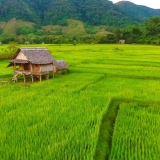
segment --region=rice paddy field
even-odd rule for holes
[[[5,68],[8,64],[9,60],[0,60],[0,159],[3,160],[160,160],[160,46],[138,45],[58,45],[42,45],[33,45],[29,47],[47,47],[56,60],[63,59],[70,65],[68,73],[64,74],[56,74],[54,78],[40,82],[31,83],[29,79],[25,85],[21,79],[18,83],[10,82],[13,72],[12,68]],[[1,45],[0,50],[4,50],[5,45]],[[4,57],[1,52],[0,57]],[[27,46],[18,46],[22,48]]]

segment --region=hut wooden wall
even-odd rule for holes
[[[40,72],[40,65],[36,64],[32,64],[32,71],[35,72]]]
[[[43,65],[39,66],[41,67],[41,72],[53,72],[53,64],[45,64],[47,65]]]
[[[24,70],[24,64],[20,64],[19,66],[19,70],[22,71]]]
[[[24,70],[29,70],[30,72],[31,67],[30,69],[30,64],[24,64]]]
[[[54,65],[53,68],[54,73],[58,72],[57,71],[56,67]]]
[[[18,70],[22,71],[27,70],[31,71],[30,70],[30,64],[19,64]]]

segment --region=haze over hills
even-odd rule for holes
[[[135,23],[138,23],[153,16],[160,16],[160,10],[152,9],[148,7],[136,5],[130,2],[126,1],[122,1],[115,4],[108,0],[33,0],[4,0],[0,0],[0,21],[8,21],[13,18],[19,19],[25,21],[33,22],[41,26],[46,25],[52,24],[67,25],[67,20],[72,19],[79,20],[87,24],[94,25],[99,25],[120,26],[124,26]]]

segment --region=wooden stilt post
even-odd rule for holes
[[[40,65],[40,83],[42,80],[42,69]]]
[[[32,84],[34,81],[33,76],[32,72],[33,74],[33,70],[31,62],[30,65],[31,76]]]
[[[15,62],[13,68],[13,73],[15,73]]]
[[[18,81],[18,76],[17,74],[16,81],[17,83]]]
[[[53,72],[53,79],[54,77],[54,70]]]
[[[49,74],[48,72],[45,76],[46,79],[49,79]]]
[[[31,73],[31,78],[33,84],[34,80],[33,75]]]
[[[24,75],[23,73],[24,82],[25,84],[26,80],[25,73]]]
[[[47,79],[49,79],[49,72],[50,74],[49,70],[47,74]]]

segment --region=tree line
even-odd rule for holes
[[[94,28],[96,27],[88,27],[86,28],[87,34],[78,37],[73,35],[72,36],[64,34],[60,29],[57,29],[55,33],[54,33],[47,31],[40,30],[39,28],[35,27],[36,28],[27,27],[23,27],[18,29],[16,35],[17,36],[1,36],[1,40],[3,44],[6,44],[12,42],[16,42],[20,44],[22,44],[26,42],[27,41],[32,44],[39,44],[43,43],[50,44],[68,44],[73,43],[71,44],[82,43],[95,43],[99,44],[112,43],[118,43],[121,39],[125,40],[125,42],[129,44],[133,43],[142,44],[153,44],[160,45],[160,17],[152,17],[144,22],[143,24],[139,25],[133,25],[128,27],[122,28],[112,28],[109,34],[101,35],[96,34],[98,31]],[[0,34],[2,34],[1,30],[0,29]]]

